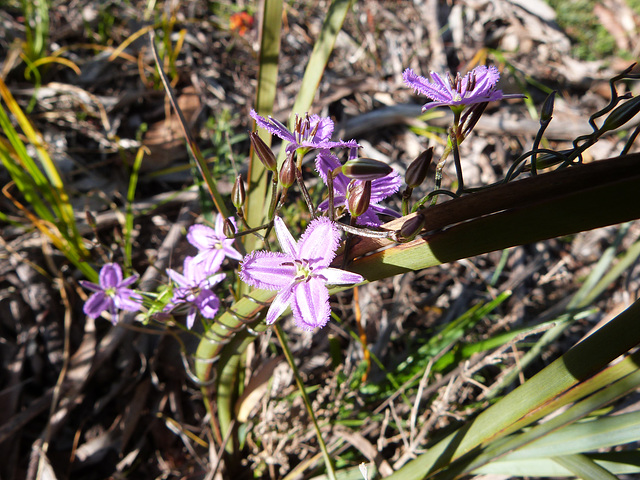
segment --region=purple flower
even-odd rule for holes
[[[279,291],[267,312],[266,323],[271,325],[290,305],[298,327],[307,330],[324,326],[330,318],[329,294],[326,284],[354,284],[364,281],[362,275],[329,267],[340,241],[340,232],[334,223],[324,216],[312,221],[298,242],[294,240],[281,218],[274,217],[275,230],[283,252],[254,251],[247,255],[241,264],[240,279],[247,284],[262,289]]]
[[[214,272],[218,270],[226,256],[238,260],[242,260],[242,255],[232,246],[235,240],[227,238],[224,232],[224,220],[222,215],[217,215],[215,222],[215,229],[205,225],[197,224],[191,226],[187,235],[187,240],[194,246],[198,248],[199,252],[194,259],[195,263],[202,263],[205,271],[210,272]],[[229,216],[230,221],[237,230],[234,218]]]
[[[516,94],[504,95],[501,90],[495,88],[500,76],[496,66],[487,67],[482,64],[461,78],[459,74],[454,78],[449,74],[447,81],[443,80],[441,76],[434,72],[430,73],[431,81],[424,77],[418,75],[408,68],[403,72],[403,78],[406,85],[413,88],[415,92],[428,97],[434,101],[423,105],[423,111],[439,106],[446,106],[463,108],[468,105],[500,100],[506,98],[522,98],[524,95]]]
[[[98,318],[107,309],[111,315],[111,319],[114,324],[117,323],[117,309],[132,311],[139,311],[142,300],[142,296],[131,289],[127,288],[138,279],[138,275],[133,275],[123,280],[122,268],[118,264],[112,263],[104,265],[101,269],[99,275],[99,284],[82,280],[79,283],[84,287],[94,292],[84,304],[83,310],[86,315],[94,319]]]
[[[402,180],[398,173],[394,171],[387,176],[373,180],[371,186],[371,194],[370,205],[367,211],[363,214],[357,217],[356,222],[361,225],[378,226],[382,223],[378,217],[378,214],[383,214],[395,217],[400,217],[400,214],[390,209],[379,206],[378,203],[387,197],[397,192],[401,185]],[[326,185],[327,181],[327,173],[334,170],[341,165],[337,157],[332,154],[328,151],[321,151],[316,158],[316,169]],[[341,173],[333,179],[334,189],[334,207],[347,205],[347,198],[348,186],[351,181],[362,183],[358,180],[353,180]],[[329,203],[326,199],[317,207],[322,211],[326,211],[329,207]]]
[[[189,329],[193,326],[196,314],[199,310],[203,317],[210,319],[214,318],[218,311],[220,302],[218,298],[211,289],[226,277],[223,273],[213,275],[204,268],[204,264],[197,262],[195,257],[187,257],[184,262],[183,275],[171,269],[167,269],[168,276],[178,285],[174,290],[172,300],[167,306],[166,310],[170,310],[177,305],[185,303],[189,305],[189,309],[186,319],[186,325]]]
[[[308,114],[303,118],[296,116],[294,131],[290,132],[284,125],[270,116],[266,119],[253,110],[249,113],[259,126],[289,143],[286,147],[286,152],[289,156],[294,151],[300,148],[306,151],[313,149],[327,150],[333,148],[351,148],[355,157],[355,152],[359,146],[355,140],[345,141],[330,141],[334,128],[334,123],[329,117],[321,117],[315,114],[309,116]]]

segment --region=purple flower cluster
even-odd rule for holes
[[[252,109],[251,114],[258,126],[265,129],[288,143],[286,147],[287,156],[297,151],[304,154],[312,150],[318,150],[315,162],[317,172],[327,185],[327,174],[341,165],[339,158],[330,151],[334,148],[345,148],[349,150],[348,159],[356,159],[359,146],[355,140],[343,141],[330,141],[334,128],[334,122],[329,118],[316,115],[308,115],[303,118],[297,117],[295,123],[294,131],[290,132],[284,125],[271,117],[263,118]],[[357,217],[357,223],[362,225],[377,226],[381,224],[378,214],[383,214],[395,217],[400,216],[397,212],[377,205],[384,199],[398,191],[402,182],[400,177],[396,172],[392,172],[388,176],[372,181],[370,206],[365,213]],[[341,173],[334,180],[334,207],[348,206],[347,200],[349,182],[362,183],[358,180],[351,180]],[[317,207],[323,212],[328,210],[330,204],[326,200]]]
[[[223,280],[227,275],[218,272],[226,256],[241,261],[242,255],[232,246],[233,240],[227,238],[223,231],[225,219],[219,214],[216,219],[214,228],[199,224],[191,226],[187,235],[188,241],[199,250],[195,257],[187,257],[184,262],[182,274],[172,269],[167,269],[168,276],[175,284],[172,298],[164,310],[168,311],[185,304],[188,308],[186,322],[188,328],[192,328],[198,311],[205,318],[213,319],[218,311],[220,303],[212,288]],[[92,318],[97,318],[105,311],[109,311],[113,324],[117,323],[117,310],[138,311],[142,308],[143,297],[129,287],[139,278],[137,274],[124,279],[121,266],[112,262],[103,266],[99,275],[99,284],[80,280],[82,286],[94,292],[84,304],[84,313]],[[231,217],[230,220],[235,228],[235,220]]]
[[[243,257],[233,246],[234,240],[227,238],[224,232],[224,218],[218,214],[214,228],[204,225],[192,225],[186,239],[198,249],[198,254],[185,258],[182,273],[169,268],[166,273],[175,285],[165,311],[183,306],[187,308],[186,326],[191,329],[198,311],[204,318],[213,319],[218,313],[220,301],[212,289],[226,277],[219,271],[226,257],[240,262],[239,278],[248,285],[278,292],[267,313],[266,322],[271,325],[290,307],[298,327],[308,330],[324,326],[330,318],[329,293],[327,285],[355,284],[363,281],[363,277],[358,274],[330,267],[340,242],[340,229],[327,217],[315,218],[296,243],[281,217],[274,217],[275,231],[283,252],[255,251]],[[368,178],[350,174],[352,165],[343,166],[332,149],[347,149],[349,162],[367,164],[357,159],[359,144],[355,141],[331,140],[335,123],[329,118],[306,114],[303,118],[296,116],[292,132],[271,116],[264,118],[252,110],[251,115],[258,125],[284,141],[287,156],[296,160],[299,169],[304,155],[312,151],[316,152],[315,169],[327,186],[331,175],[333,188],[333,208],[346,208],[360,225],[378,226],[382,223],[378,215],[400,217],[399,213],[381,206],[380,202],[400,190],[401,178],[394,170],[385,176]],[[410,69],[405,70],[403,78],[407,86],[433,101],[424,105],[423,110],[447,105],[459,116],[467,107],[508,98],[519,98],[523,95],[505,95],[495,87],[500,76],[496,67],[479,66],[462,77],[449,75],[446,79],[434,72],[430,72],[430,79],[417,75]],[[142,308],[142,296],[129,287],[138,279],[137,274],[124,279],[120,265],[110,263],[101,268],[99,284],[83,281],[81,285],[94,292],[84,305],[84,313],[95,319],[107,310],[115,324],[118,310],[136,311]],[[318,211],[325,212],[329,209],[329,199],[318,204]],[[364,203],[359,204],[361,191],[366,190]],[[237,229],[234,219],[229,218],[233,229]]]
[[[225,257],[241,261],[242,256],[232,245],[234,239],[228,239],[224,233],[224,218],[220,214],[216,218],[214,228],[200,224],[192,225],[187,234],[187,240],[198,249],[198,254],[194,257],[187,257],[184,261],[182,275],[173,269],[167,269],[167,273],[177,286],[173,292],[173,296],[165,310],[171,310],[180,304],[188,306],[186,325],[189,329],[193,326],[198,311],[204,318],[212,319],[216,316],[220,303],[212,288],[219,283],[227,276],[223,273],[218,273]],[[235,219],[229,218],[235,228]]]

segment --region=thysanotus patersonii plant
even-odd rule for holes
[[[174,73],[176,56],[165,37],[163,62],[152,25],[147,28],[156,69],[151,79],[162,87],[183,131],[200,197],[208,200],[200,217],[185,211],[168,230],[184,247],[150,260],[151,281],[127,251],[121,256],[93,244],[77,229],[72,206],[49,156],[1,78],[0,93],[8,111],[0,103],[0,157],[13,181],[2,192],[23,213],[75,269],[84,321],[95,320],[107,340],[128,331],[165,335],[179,351],[180,367],[202,394],[196,400],[211,434],[198,436],[187,426],[157,410],[149,413],[182,439],[188,451],[197,444],[201,473],[183,472],[176,453],[175,476],[286,478],[317,475],[327,478],[458,479],[481,475],[613,478],[618,474],[640,475],[638,448],[619,448],[640,441],[640,414],[635,408],[608,414],[619,399],[632,402],[640,384],[640,303],[629,286],[628,307],[605,319],[585,338],[571,342],[572,348],[544,367],[535,362],[563,332],[594,313],[594,300],[625,274],[628,282],[640,252],[640,241],[626,237],[640,214],[640,154],[631,152],[640,133],[636,74],[632,66],[610,79],[608,104],[589,117],[590,132],[579,136],[565,149],[552,149],[545,135],[554,118],[554,92],[538,108],[536,130],[495,180],[480,182],[468,172],[475,159],[464,155],[490,110],[532,101],[525,94],[504,92],[499,83],[509,66],[497,52],[477,57],[468,70],[422,72],[403,64],[394,80],[408,94],[419,96],[423,114],[452,113],[451,120],[438,137],[439,145],[422,145],[409,160],[400,158],[402,172],[371,154],[360,134],[338,134],[339,124],[313,100],[351,1],[332,0],[290,113],[273,113],[284,1],[268,0],[264,2],[255,102],[246,108],[248,129],[247,164],[228,178],[213,173],[192,136],[165,71]],[[622,224],[576,292],[532,325],[496,330],[471,342],[462,341],[471,328],[492,321],[513,291],[495,289],[495,280],[506,267],[509,248],[616,224]],[[384,365],[369,346],[376,342],[395,355],[399,349],[395,337],[370,338],[359,309],[368,286],[374,281],[403,275],[498,250],[505,251],[493,277],[474,272],[487,289],[486,298],[465,311],[442,302],[426,307],[419,298],[399,304],[393,314],[407,319],[408,311],[447,319],[420,339],[409,338],[413,349],[397,353],[397,366]],[[589,149],[613,131],[623,146],[608,159],[589,159]],[[465,377],[465,385],[480,392],[450,411],[454,374]],[[252,423],[250,411],[258,405],[281,433],[280,441],[273,442],[269,431]],[[306,368],[319,358],[333,370],[330,385]],[[362,364],[348,366],[340,342],[353,339]],[[296,457],[284,449],[287,438],[306,451],[306,461],[284,468]],[[234,12],[234,30],[241,42],[252,18]],[[504,374],[499,363],[505,351],[513,351],[519,367]],[[128,200],[131,204],[143,151],[134,158]],[[30,70],[42,66],[42,49],[32,49]],[[122,234],[130,250],[133,218],[130,214]],[[134,409],[112,431],[128,429],[128,419],[142,414]],[[404,455],[389,454],[392,441],[405,445]],[[151,365],[149,385],[165,388]],[[118,458],[124,476],[136,458]],[[450,288],[441,282],[428,294],[438,296]],[[54,399],[68,391],[62,382],[51,392]],[[109,359],[106,341],[92,348]],[[406,407],[408,418],[399,416],[394,401]],[[297,393],[285,392],[283,385],[295,381]],[[474,354],[495,351],[474,364]],[[108,448],[125,453],[126,441]],[[283,396],[280,408],[274,408],[274,394]],[[369,428],[374,417],[380,426],[375,433]],[[445,393],[437,402],[431,395],[440,389]],[[365,381],[378,373],[383,382]],[[312,342],[323,337],[322,349]],[[487,376],[496,381],[487,389]]]

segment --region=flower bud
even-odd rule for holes
[[[228,218],[226,218],[224,222],[223,228],[223,232],[228,239],[232,239],[235,238],[236,229],[232,221]]]
[[[279,181],[283,188],[289,188],[295,183],[296,179],[296,165],[293,154],[287,156],[284,162],[281,167],[279,174]]]
[[[407,168],[405,176],[405,182],[409,188],[415,188],[422,184],[426,177],[428,169],[433,158],[433,147],[430,147],[419,155]]]
[[[241,210],[242,206],[244,205],[246,196],[245,191],[243,180],[241,175],[237,175],[232,191],[232,203],[237,210]]]
[[[635,96],[621,105],[618,105],[608,116],[605,120],[600,130],[600,134],[608,131],[617,129],[632,119],[640,110],[640,96]]]
[[[410,241],[414,239],[417,234],[421,232],[425,225],[425,219],[423,215],[419,214],[404,222],[400,229],[400,234],[404,241]]]
[[[261,161],[267,170],[275,172],[277,171],[277,163],[276,158],[273,152],[269,146],[261,139],[257,132],[251,132],[250,137],[251,143],[258,157]]]
[[[556,91],[552,91],[547,97],[542,107],[541,106],[540,121],[541,125],[547,125],[551,121],[554,107],[554,103]]]
[[[369,209],[371,194],[371,181],[359,182],[352,180],[347,188],[347,202],[349,211],[352,217],[358,217],[365,213]]]
[[[342,167],[342,173],[349,178],[364,181],[378,179],[390,174],[393,170],[390,166],[383,162],[369,158],[357,158],[347,161]]]
[[[465,112],[461,120],[462,130],[462,139],[466,138],[471,132],[476,125],[479,120],[484,112],[489,102],[483,102],[474,104],[469,108]]]

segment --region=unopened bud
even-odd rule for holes
[[[232,191],[232,203],[237,210],[240,210],[243,206],[245,202],[246,195],[243,181],[241,175],[237,175]]]
[[[371,196],[371,181],[359,182],[352,180],[347,188],[347,202],[349,211],[352,217],[358,217],[365,213],[369,208]]]
[[[552,91],[547,97],[542,107],[541,106],[540,121],[541,125],[546,125],[551,121],[554,108],[554,103],[556,91]]]
[[[347,161],[342,167],[342,173],[349,178],[364,181],[372,180],[384,177],[391,173],[394,170],[390,166],[383,162],[369,158],[358,158]]]
[[[283,188],[289,188],[295,183],[296,179],[296,165],[293,154],[287,156],[284,162],[281,167],[279,174],[279,181]]]
[[[426,177],[428,169],[433,159],[433,147],[430,147],[419,155],[407,168],[405,176],[405,182],[409,188],[415,188],[422,184]]]
[[[479,103],[473,104],[470,108],[466,110],[461,120],[461,125],[463,125],[462,131],[462,135],[463,139],[467,137],[471,132],[476,125],[479,120],[484,112],[488,104],[488,102]]]
[[[619,128],[633,118],[640,110],[640,96],[635,96],[621,105],[618,105],[608,116],[605,120],[600,131],[602,133]]]
[[[230,219],[231,218],[226,218],[223,227],[223,232],[228,239],[231,239],[235,238],[236,229],[233,223]]]
[[[400,234],[404,241],[410,241],[414,239],[417,234],[421,232],[425,225],[425,219],[423,215],[419,214],[404,222],[400,229]]]
[[[263,164],[267,170],[275,172],[277,171],[277,163],[276,158],[273,152],[269,146],[261,139],[257,132],[250,132],[250,138],[251,142],[256,154]]]

